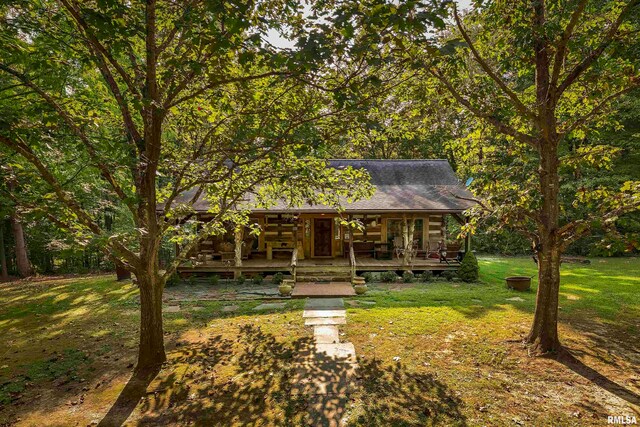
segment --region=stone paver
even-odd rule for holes
[[[260,311],[276,309],[281,309],[285,307],[287,303],[265,303],[255,306],[253,310]]]
[[[348,398],[344,396],[318,396],[309,400],[307,410],[307,421],[309,425],[313,426],[332,427],[336,427],[340,426],[348,403]]]
[[[235,305],[230,305],[228,306],[224,306],[222,309],[223,312],[233,312],[237,310],[238,310],[239,306]]]
[[[346,321],[344,317],[328,317],[324,318],[305,318],[305,326],[331,325],[339,325],[346,324]]]
[[[356,358],[354,345],[351,343],[342,343],[326,344],[316,343],[316,352],[338,360],[352,363],[356,363]]]
[[[320,344],[339,343],[339,331],[337,326],[333,325],[320,325],[314,327],[314,338],[316,343]]]
[[[303,312],[303,318],[320,317],[346,317],[346,312],[344,309],[340,310],[323,309],[313,310],[306,310],[306,308]]]
[[[311,297],[321,297],[352,296],[356,295],[352,285],[348,282],[315,283],[312,282],[308,283],[297,283],[292,292],[292,298]]]
[[[304,310],[330,309],[344,309],[344,300],[341,298],[310,298],[306,300]]]
[[[164,313],[165,312],[170,313],[180,312],[181,310],[180,306],[167,306],[163,308]]]
[[[340,298],[311,298],[306,301],[303,315],[306,326],[313,326],[314,332],[314,347],[309,351],[298,353],[292,378],[292,393],[302,396],[307,396],[307,424],[315,426],[336,426],[342,425],[350,394],[357,385],[357,367],[355,349],[352,343],[340,343],[340,333],[337,325],[346,323],[346,310],[344,310],[344,301]]]
[[[513,297],[505,299],[508,301],[512,301],[521,302],[526,301],[523,298],[519,297]]]
[[[294,370],[293,377],[293,382],[291,390],[292,394],[313,396],[314,395],[344,395],[355,390],[357,386],[355,382],[357,374],[355,365],[351,363],[333,362],[327,363],[319,362],[318,366],[312,365],[301,365]]]

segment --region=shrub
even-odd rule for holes
[[[474,282],[478,280],[479,274],[479,269],[477,260],[475,256],[472,252],[467,252],[464,257],[462,261],[459,269],[457,273],[459,278],[465,282]]]
[[[432,281],[433,275],[432,271],[426,270],[420,276],[420,280],[425,283]]]
[[[188,284],[192,286],[196,284],[196,276],[192,274],[188,278]]]
[[[246,280],[246,278],[242,275],[241,275],[236,278],[236,281],[239,286],[240,285],[244,284]]]
[[[388,271],[381,273],[380,276],[381,281],[387,283],[391,283],[396,281],[397,277],[396,273],[393,271]]]
[[[220,278],[218,275],[215,274],[210,277],[210,284],[213,286],[215,286],[219,284]]]
[[[441,275],[443,279],[447,280],[448,281],[453,281],[455,277],[455,273],[453,271],[445,270],[447,271],[443,271]]]
[[[362,275],[362,276],[367,284],[368,283],[373,282],[374,278],[374,274],[371,272],[364,272]]]
[[[178,275],[174,273],[167,279],[166,283],[166,287],[172,287],[178,285],[178,284],[180,281],[180,279]]]
[[[252,277],[252,282],[257,285],[258,285],[262,284],[264,280],[264,276],[260,274],[258,274]]]
[[[277,285],[281,284],[284,279],[284,275],[282,272],[278,272],[272,276],[272,283]]]
[[[406,283],[410,283],[414,281],[415,277],[414,273],[410,271],[405,271],[402,276],[403,282]]]

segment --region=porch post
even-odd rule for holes
[[[355,254],[353,248],[353,234],[355,228],[351,227],[352,216],[351,214],[348,215],[349,227],[348,225],[349,234],[349,254],[350,272],[352,283],[356,273],[356,263]]]
[[[237,226],[234,232],[235,254],[235,261],[234,266],[235,264],[236,269],[234,269],[234,277],[236,278],[240,276],[242,272],[237,268],[242,266],[242,251],[244,226]]]

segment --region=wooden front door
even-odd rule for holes
[[[332,242],[332,219],[324,218],[320,219],[316,218],[314,221],[314,232],[313,236],[314,240],[313,249],[313,255],[317,257],[330,257],[332,254],[331,246]]]

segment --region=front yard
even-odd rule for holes
[[[534,274],[535,266],[529,258],[480,258],[481,284],[449,282],[374,284],[366,296],[346,300],[348,323],[341,328],[344,340],[354,342],[359,360],[359,387],[349,393],[347,424],[354,425],[604,425],[608,415],[640,415],[640,291],[640,259],[594,259],[591,265],[564,264],[560,303],[561,339],[573,356],[566,353],[555,359],[529,358],[520,340],[529,329],[536,291],[521,293],[504,289],[503,277],[513,274]],[[3,297],[0,310],[0,425],[61,425],[116,424],[128,417],[130,424],[155,425],[183,425],[193,421],[200,425],[300,425],[306,420],[306,400],[291,392],[292,360],[312,346],[311,331],[303,325],[301,300],[293,300],[262,310],[254,310],[262,302],[228,285],[186,285],[168,290],[165,317],[168,363],[136,401],[136,408],[116,402],[130,376],[135,359],[139,314],[135,287],[128,283],[116,283],[110,275],[0,285]]]

